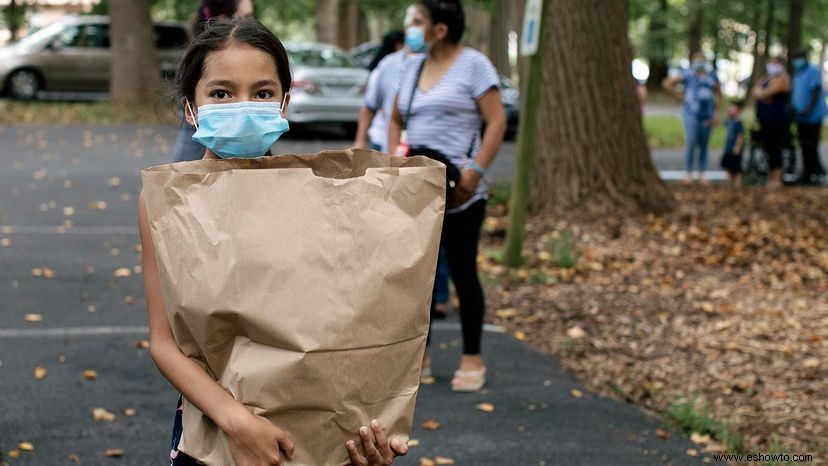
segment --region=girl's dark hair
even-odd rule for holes
[[[237,10],[240,0],[203,0],[196,13],[196,17],[193,26],[193,35],[195,36],[201,33],[204,29],[206,22],[213,18],[223,16],[226,18],[232,18]]]
[[[381,46],[372,60],[368,68],[370,70],[375,69],[381,60],[386,56],[397,51],[397,45],[405,43],[405,34],[401,31],[395,30],[386,34],[383,39]]]
[[[291,75],[290,66],[286,50],[281,42],[270,30],[255,19],[249,17],[220,20],[211,20],[207,22],[204,31],[192,40],[184,54],[176,75],[176,91],[179,97],[186,97],[190,102],[194,102],[194,95],[196,86],[202,75],[206,58],[212,53],[223,49],[231,43],[245,44],[265,52],[273,58],[276,66],[276,72],[284,94],[289,92],[291,87]]]
[[[436,25],[441,23],[446,25],[448,29],[447,39],[453,43],[459,43],[464,33],[465,27],[465,17],[462,5],[460,0],[420,0],[419,3],[426,11],[432,23]]]

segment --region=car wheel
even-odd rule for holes
[[[36,98],[41,86],[41,80],[37,73],[31,70],[19,70],[12,73],[9,78],[8,85],[9,94],[14,98],[22,100],[33,100]]]

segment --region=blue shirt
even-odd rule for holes
[[[695,116],[697,120],[708,120],[712,118],[715,110],[715,89],[718,82],[717,76],[713,72],[708,72],[700,76],[695,70],[687,70],[682,75],[682,82],[684,86],[684,100],[683,107],[685,111],[691,115]]]
[[[744,127],[742,121],[739,119],[728,119],[725,124],[727,132],[726,141],[724,151],[726,153],[733,153],[733,149],[739,135],[744,133]],[[739,152],[733,155],[740,155],[744,147],[744,144],[742,144]]]
[[[382,152],[388,152],[388,123],[392,113],[396,85],[408,59],[408,49],[404,48],[383,58],[371,73],[366,87],[365,102],[366,107],[376,113],[368,131],[368,138],[370,142],[379,146]]]
[[[825,115],[826,111],[826,95],[819,70],[814,65],[808,65],[804,69],[797,71],[793,79],[792,90],[792,105],[797,122],[808,124],[820,124]],[[800,113],[807,110],[810,103],[812,94],[815,89],[819,91],[819,96],[812,109],[805,116]]]

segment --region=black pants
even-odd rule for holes
[[[803,172],[802,177],[803,181],[811,181],[812,176],[824,175],[825,172],[819,157],[819,145],[821,133],[821,124],[812,124],[798,123],[798,135],[803,157]]]
[[[762,145],[768,157],[768,164],[770,169],[778,169],[782,168],[782,149],[790,140],[790,132],[787,121],[762,121],[760,124],[760,137]]]
[[[463,355],[480,355],[480,350],[485,308],[485,299],[477,268],[477,256],[481,229],[486,211],[486,200],[479,200],[463,211],[446,215],[440,244],[445,250],[451,277],[456,289],[460,305],[460,314],[463,338]],[[432,302],[433,311],[435,302],[433,293]]]

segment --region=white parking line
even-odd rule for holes
[[[139,232],[137,226],[75,226],[68,228],[60,226],[36,225],[0,225],[0,234],[55,234],[78,235],[138,235]]]
[[[0,338],[16,338],[59,337],[80,337],[101,336],[124,335],[148,335],[149,331],[147,326],[99,326],[96,327],[37,328],[27,329],[0,329]],[[443,331],[451,330],[454,331],[459,331],[461,327],[459,323],[447,322],[439,322],[432,325],[432,330]],[[504,333],[507,331],[502,327],[489,324],[484,324],[484,331],[494,333]]]

